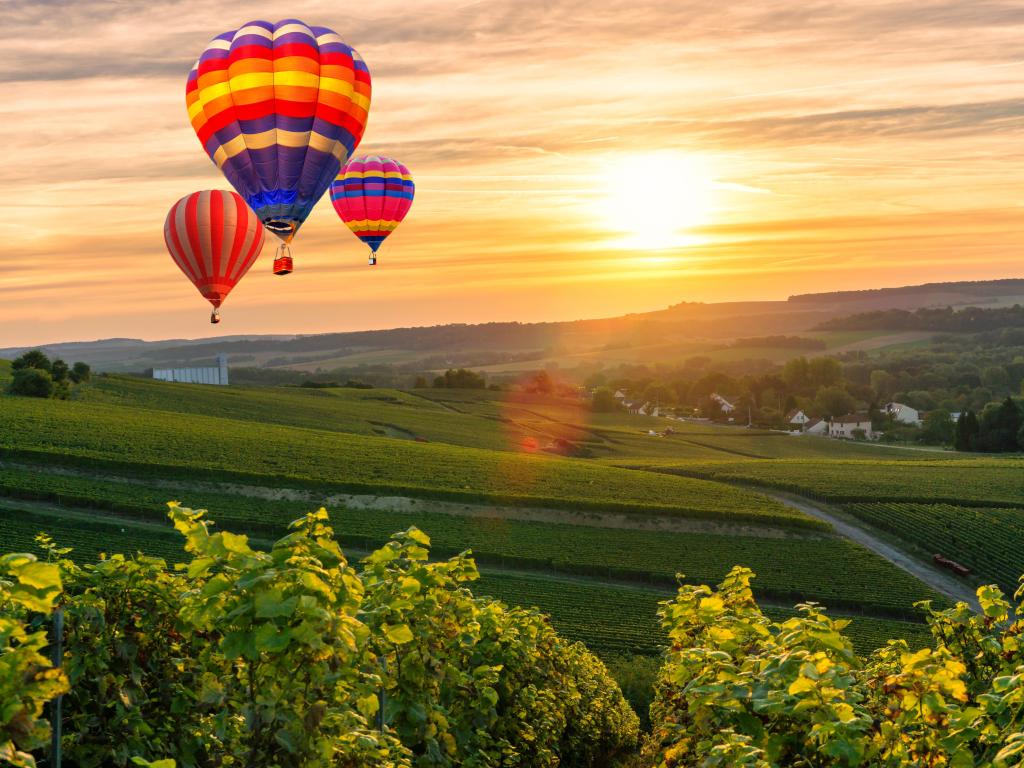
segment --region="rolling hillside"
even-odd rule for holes
[[[0,521],[7,546],[30,547],[33,534],[45,529],[89,558],[100,551],[154,551],[172,558],[179,544],[163,518],[167,499],[206,508],[221,525],[270,541],[303,512],[326,504],[345,546],[358,553],[380,545],[391,532],[415,525],[431,533],[438,556],[472,549],[485,571],[479,588],[507,600],[539,605],[569,634],[605,653],[652,653],[662,641],[653,610],[670,593],[679,572],[690,582],[716,582],[737,562],[758,572],[755,591],[778,616],[799,601],[816,600],[854,618],[852,632],[863,649],[888,635],[919,641],[925,636],[914,601],[944,598],[907,572],[831,531],[828,524],[741,484],[782,486],[837,503],[879,501],[878,488],[886,489],[888,524],[875,507],[850,508],[851,517],[899,542],[911,532],[890,519],[898,513],[922,530],[920,502],[937,503],[958,490],[981,511],[1022,499],[1019,462],[904,451],[737,428],[672,422],[676,435],[655,438],[646,433],[656,420],[621,414],[592,414],[577,402],[482,391],[204,387],[99,376],[67,402],[0,396]],[[1014,555],[1000,552],[976,559],[976,574],[1000,579],[1015,566]],[[1012,516],[986,512],[993,535],[1015,530]],[[871,474],[879,482],[849,496]],[[912,540],[906,549],[926,559]],[[606,609],[629,603],[633,611]],[[568,444],[572,456],[555,455]]]
[[[213,339],[144,341],[128,338],[40,345],[51,355],[88,362],[98,369],[110,371],[141,371],[147,368],[206,364],[220,353],[229,354],[234,365],[307,371],[341,369],[351,370],[374,365],[422,370],[469,366],[504,373],[536,369],[547,363],[574,365],[600,359],[606,363],[658,361],[698,354],[722,355],[723,341],[739,337],[779,334],[811,331],[824,321],[851,314],[884,309],[912,310],[921,307],[1009,306],[1024,301],[1024,280],[987,281],[931,284],[861,291],[795,295],[784,301],[725,302],[716,304],[680,303],[665,309],[619,317],[566,322],[494,323],[405,328],[310,335],[226,336]],[[862,341],[848,341],[846,349],[877,348],[902,342],[883,331]],[[785,350],[759,350],[754,357],[786,358]],[[14,357],[26,348],[0,349],[0,358]]]

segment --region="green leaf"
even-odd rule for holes
[[[407,532],[408,537],[419,544],[425,547],[429,547],[431,545],[431,541],[428,535],[414,526],[408,529]]]
[[[408,625],[404,624],[385,626],[384,631],[385,637],[393,643],[398,644],[405,644],[410,642],[414,639],[414,635]]]
[[[15,572],[18,579],[21,583],[39,590],[61,589],[61,584],[59,567],[54,564],[38,562],[30,562],[19,566]]]
[[[279,631],[275,625],[271,624],[265,624],[256,631],[255,638],[255,648],[259,651],[269,653],[277,653],[287,648],[292,638],[292,632],[287,629]]]
[[[298,598],[294,596],[287,599],[284,598],[283,593],[280,589],[275,588],[257,594],[255,600],[255,617],[260,618],[288,617],[293,614],[298,603]]]
[[[368,719],[373,718],[379,710],[379,700],[377,695],[373,693],[357,698],[357,709],[362,715]]]

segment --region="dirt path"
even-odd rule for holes
[[[760,492],[806,514],[831,524],[836,533],[861,545],[910,574],[953,602],[967,602],[976,613],[981,611],[973,587],[909,555],[863,529],[847,522],[817,502],[793,494],[771,491],[761,488]]]

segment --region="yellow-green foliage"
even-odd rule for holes
[[[977,590],[984,614],[975,617],[965,605],[929,616],[937,647],[911,652],[903,641],[893,641],[867,658],[859,658],[842,632],[847,622],[833,620],[815,606],[804,606],[800,616],[774,623],[760,611],[750,591],[751,571],[737,567],[715,592],[707,586],[682,586],[675,600],[664,604],[661,615],[672,644],[666,654],[650,716],[655,727],[645,749],[646,763],[661,768],[690,765],[775,767],[790,766],[1021,766],[1024,755],[1024,651],[1019,639],[1024,623],[1009,620],[1009,605],[997,589],[987,586]]]
[[[0,655],[0,760],[29,767],[48,730],[40,718],[43,702],[68,689],[63,677],[41,657],[46,634],[18,635],[24,609],[50,610],[63,582],[66,619],[65,666],[72,685],[65,698],[65,755],[78,768],[135,765],[158,767],[265,766],[363,768],[498,766],[595,768],[636,747],[638,721],[602,665],[582,646],[561,640],[540,614],[473,597],[463,585],[477,577],[474,563],[465,556],[429,564],[429,538],[413,527],[367,558],[361,570],[349,564],[335,540],[324,510],[303,517],[268,551],[255,550],[245,536],[215,531],[203,514],[171,504],[170,516],[184,539],[189,561],[170,570],[162,559],[116,556],[80,567],[64,557],[68,551],[47,547],[56,565],[18,554],[0,559],[0,570],[15,578],[3,583],[0,627],[13,628],[13,648]]]
[[[63,672],[53,668],[45,653],[48,642],[45,630],[29,627],[30,612],[51,612],[60,596],[62,587],[59,569],[55,565],[38,561],[34,556],[26,554],[7,554],[0,557],[0,763],[27,768],[36,766],[31,752],[45,744],[49,734],[48,722],[42,718],[45,703],[67,690],[67,680]]]

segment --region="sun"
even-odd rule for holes
[[[688,230],[708,222],[714,209],[714,180],[706,162],[700,157],[671,152],[657,152],[623,157],[602,168],[600,172],[604,182],[604,189],[598,201],[596,211],[603,227],[624,235],[615,245],[625,248],[645,250],[658,250],[691,245],[702,241]]]

